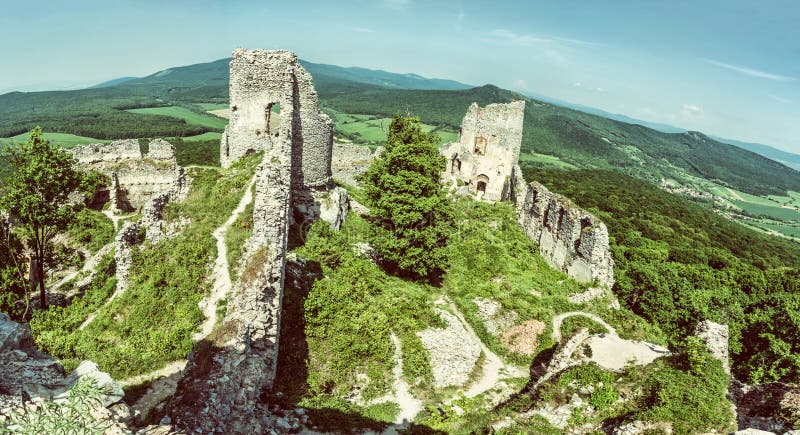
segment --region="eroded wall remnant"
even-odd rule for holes
[[[447,160],[447,166],[443,178],[452,183],[464,185],[467,190],[485,200],[496,201],[509,199],[510,179],[514,165],[518,162],[522,137],[525,101],[516,101],[506,104],[490,104],[483,108],[474,103],[469,108],[463,120],[458,142],[447,145],[440,150]]]
[[[288,234],[292,225],[299,227],[316,219],[324,219],[337,229],[346,214],[348,205],[346,191],[334,186],[331,179],[332,123],[319,109],[311,78],[291,52],[235,49],[231,63],[231,119],[221,141],[221,163],[226,166],[249,154],[262,151],[265,155],[256,170],[252,238],[248,241],[241,274],[229,296],[226,314],[222,323],[211,335],[197,344],[191,353],[175,395],[168,406],[169,415],[177,427],[192,431],[232,433],[265,433],[274,423],[262,395],[271,389],[275,378],[279,343],[279,331],[285,275]]]
[[[610,253],[608,231],[604,223],[591,214],[578,207],[565,197],[551,192],[544,186],[537,182],[526,183],[519,167],[515,165],[512,184],[513,198],[517,211],[518,223],[529,238],[538,244],[540,253],[553,268],[563,271],[569,276],[581,282],[597,282],[610,288],[614,284],[613,271],[613,259]]]
[[[154,139],[149,142],[147,154],[142,154],[138,139],[114,141],[106,144],[94,144],[74,147],[69,150],[77,161],[79,167],[93,170],[106,174],[113,182],[108,188],[108,198],[109,206],[112,211],[131,212],[143,209],[154,196],[167,193],[172,201],[180,200],[187,193],[189,184],[184,168],[177,164],[174,147],[163,139]]]
[[[525,106],[524,100],[501,104],[490,104],[483,108],[474,103],[469,107],[463,120],[458,142],[443,146],[440,150],[447,160],[443,180],[456,194],[476,196],[480,200],[493,202],[507,200],[515,204],[519,224],[530,239],[539,245],[540,253],[552,267],[581,282],[596,282],[609,287],[613,286],[613,260],[610,254],[607,229],[601,221],[589,213],[581,209],[562,196],[552,193],[539,183],[526,183],[518,164],[521,147]]]

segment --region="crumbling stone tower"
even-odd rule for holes
[[[338,228],[348,210],[347,192],[333,185],[331,175],[333,124],[328,116],[320,112],[311,77],[292,52],[236,49],[231,62],[230,77],[231,118],[221,141],[221,164],[226,167],[247,154],[263,151],[265,155],[256,170],[252,236],[243,259],[241,275],[230,293],[226,314],[222,323],[211,335],[196,344],[167,410],[178,428],[206,433],[265,433],[273,425],[262,394],[272,388],[276,374],[288,236],[291,224],[320,218]]]
[[[293,187],[317,187],[325,185],[331,181],[331,161],[333,141],[333,123],[327,115],[319,111],[318,101],[311,76],[299,63],[296,54],[282,50],[272,51],[235,49],[230,66],[230,120],[221,140],[220,159],[222,167],[227,167],[246,154],[270,149],[279,137],[279,129],[289,127],[290,133],[292,159]],[[287,126],[283,121],[287,116],[289,121]]]
[[[483,108],[474,103],[469,108],[463,120],[458,142],[448,145],[440,151],[448,160],[443,178],[454,183],[463,183],[470,192],[485,200],[494,201],[509,199],[510,179],[514,165],[518,162],[522,138],[525,101],[517,101],[507,104],[490,104]]]

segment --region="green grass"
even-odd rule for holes
[[[228,104],[218,103],[196,103],[198,104],[194,104],[205,111],[227,109],[230,107]]]
[[[778,220],[800,222],[800,214],[797,210],[784,208],[774,205],[765,205],[735,200],[730,201],[748,214],[757,216],[761,215],[771,217]]]
[[[198,135],[190,136],[182,138],[183,140],[188,142],[205,141],[213,140],[214,141],[220,141],[222,134],[217,132],[208,132]]]
[[[235,283],[237,275],[236,271],[244,253],[245,243],[252,235],[253,223],[253,214],[254,202],[252,200],[229,228],[225,235],[225,241],[227,248],[227,259],[229,266],[229,272],[232,279]],[[251,189],[255,192],[255,186]]]
[[[558,313],[582,309],[598,314],[619,330],[620,334],[627,338],[642,339],[661,343],[665,341],[661,333],[627,310],[614,311],[606,308],[606,304],[596,303],[587,308],[568,302],[568,295],[585,291],[588,286],[570,279],[564,274],[551,268],[538,253],[536,245],[532,243],[517,225],[513,206],[508,203],[489,204],[463,200],[455,204],[458,229],[448,243],[451,249],[450,263],[442,288],[451,297],[484,342],[496,353],[503,356],[520,365],[529,365],[535,356],[525,356],[512,353],[502,345],[499,339],[489,333],[477,315],[477,307],[473,300],[478,297],[498,300],[505,310],[518,312],[520,322],[533,319],[541,321],[547,325],[547,330],[539,337],[538,352],[555,345],[550,338],[552,317]],[[534,296],[534,290],[541,295]]]
[[[524,163],[536,167],[549,167],[561,169],[577,169],[577,167],[569,163],[563,161],[558,157],[549,155],[524,152],[520,154],[520,164]]]
[[[146,115],[159,115],[172,117],[184,120],[188,125],[197,125],[213,129],[222,130],[229,122],[225,119],[208,114],[200,113],[195,112],[187,108],[178,106],[169,106],[167,107],[154,107],[134,109],[127,110],[128,112]]]
[[[43,135],[45,139],[49,140],[52,144],[56,144],[68,148],[78,145],[101,143],[109,142],[109,140],[92,138],[65,133],[45,132]],[[8,138],[0,138],[0,145],[7,145],[13,143],[23,143],[27,141],[30,133],[24,133]]]
[[[339,135],[343,136],[357,143],[374,144],[382,144],[386,142],[388,128],[393,118],[360,114],[342,113],[329,110],[327,112],[331,115],[334,120],[336,131]],[[434,131],[439,135],[442,144],[453,142],[458,140],[458,133],[449,128],[443,129],[433,125],[426,124],[422,124],[423,131],[428,132]]]
[[[771,221],[759,220],[754,221],[748,221],[747,223],[753,226],[777,232],[786,235],[794,237],[800,238],[800,224],[790,224]]]
[[[238,202],[261,156],[256,155],[237,164],[228,170],[210,169],[191,170],[192,188],[183,202],[168,205],[165,214],[167,222],[182,216],[190,217],[191,222],[176,238],[154,245],[147,243],[134,250],[128,291],[100,310],[95,320],[82,331],[76,331],[76,324],[84,319],[92,310],[81,309],[74,304],[60,311],[56,306],[47,312],[48,322],[31,323],[39,345],[61,359],[75,362],[85,359],[93,360],[105,371],[120,379],[157,369],[167,362],[184,358],[194,345],[191,335],[204,319],[197,304],[209,289],[208,270],[216,254],[216,245],[210,233],[225,221]],[[55,319],[76,319],[65,324]]]

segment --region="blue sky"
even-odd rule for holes
[[[307,61],[408,72],[477,84],[491,83],[522,92],[543,95],[649,121],[666,123],[735,139],[760,142],[800,154],[800,2],[793,0],[662,0],[456,1],[388,0],[361,1],[129,0],[15,1],[3,0],[0,27],[3,65],[0,69],[0,91],[63,88],[87,85],[122,76],[143,76],[164,68],[219,59],[228,56],[234,47],[291,49]]]

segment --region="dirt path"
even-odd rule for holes
[[[206,319],[201,326],[199,332],[193,334],[193,339],[198,342],[209,335],[217,322],[217,304],[232,288],[232,282],[229,271],[229,264],[227,258],[227,247],[225,241],[225,235],[230,227],[253,200],[252,187],[255,182],[255,175],[246,188],[245,192],[237,206],[223,225],[213,231],[212,235],[216,240],[217,254],[212,273],[213,285],[211,293],[198,303]]]
[[[395,397],[400,409],[395,421],[398,425],[407,422],[411,422],[422,409],[422,402],[414,397],[410,392],[409,386],[402,376],[402,370],[403,364],[401,342],[393,332],[390,336],[395,348],[394,355],[394,366],[393,368]]]
[[[187,360],[179,360],[167,364],[163,368],[122,380],[118,381],[119,385],[124,388],[129,386],[138,385],[163,377],[167,377],[173,375],[182,371],[187,363]]]
[[[584,316],[604,326],[608,331],[609,335],[617,336],[617,333],[615,329],[601,318],[593,314],[581,311],[576,311],[559,314],[553,317],[552,323],[553,327],[552,338],[557,344],[561,339],[561,326],[565,318],[576,316]]]
[[[495,387],[502,378],[511,378],[528,376],[528,370],[513,365],[507,364],[497,355],[490,350],[477,335],[453,302],[448,299],[448,305],[451,311],[474,340],[479,343],[484,357],[484,362],[481,369],[481,374],[477,381],[470,383],[468,388],[463,393],[466,397],[471,398],[479,395]]]
[[[736,192],[730,188],[726,188],[730,194],[740,201],[747,202],[747,200],[741,196]]]
[[[111,220],[114,226],[116,232],[120,227],[119,222],[132,216],[134,214],[122,215],[115,215],[111,210],[105,209],[101,212]]]
[[[82,268],[71,273],[64,277],[52,286],[52,290],[57,290],[83,272],[94,273],[100,259],[107,254],[113,249],[114,243],[112,242],[102,247],[92,256],[86,261]]]

